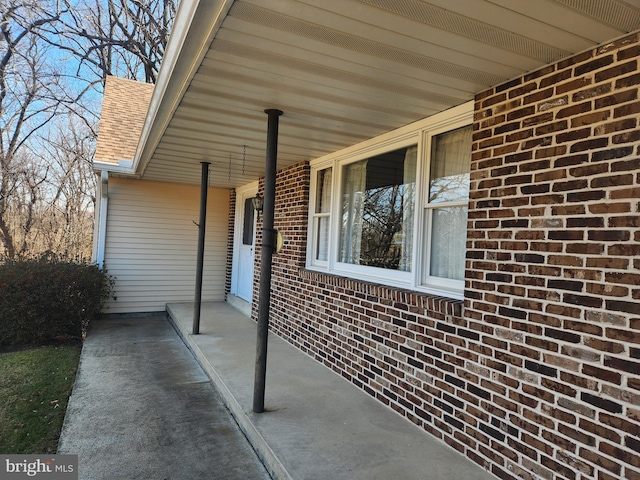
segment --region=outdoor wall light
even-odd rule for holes
[[[264,201],[263,197],[259,194],[257,194],[252,200],[253,207],[257,212],[261,212],[263,211]]]

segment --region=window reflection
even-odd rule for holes
[[[339,260],[342,262],[410,272],[411,266],[415,193],[416,161],[417,147],[413,146],[400,149],[347,165],[343,167],[342,187],[342,222]]]

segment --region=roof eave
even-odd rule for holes
[[[109,162],[93,161],[93,170],[97,172],[107,171],[113,173],[124,175],[135,175],[135,171],[132,167],[132,161],[123,159],[118,161],[118,163]]]
[[[172,31],[165,53],[142,132],[130,173],[141,176],[146,168],[156,147],[207,51],[232,5],[235,0],[196,0],[191,2],[181,2],[174,23]]]

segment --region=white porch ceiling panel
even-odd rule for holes
[[[640,0],[242,0],[230,2],[216,14],[217,25],[188,78],[178,78],[181,73],[176,67],[169,75],[184,84],[171,99],[169,94],[153,97],[164,113],[146,118],[150,132],[138,149],[138,173],[149,180],[200,183],[200,161],[211,161],[210,185],[220,187],[235,187],[259,178],[264,172],[267,117],[263,110],[276,107],[285,113],[280,119],[278,168],[323,155],[402,126],[472,99],[476,93],[565,57],[640,29]],[[198,51],[181,44],[182,54],[197,56]]]

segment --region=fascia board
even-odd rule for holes
[[[139,176],[143,174],[152,155],[190,83],[200,65],[228,12],[235,0],[182,0],[178,9],[169,41],[166,49],[136,152],[131,173]]]
[[[94,171],[99,172],[103,171],[122,174],[129,175],[135,175],[135,172],[132,166],[132,162],[129,160],[120,160],[119,163],[106,162],[94,161],[93,166]]]

